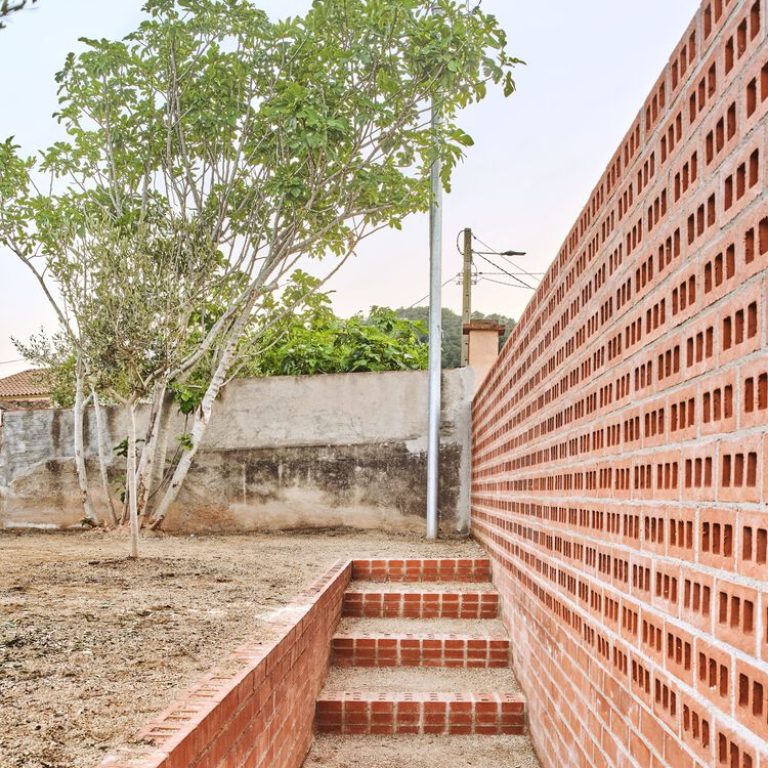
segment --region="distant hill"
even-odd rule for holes
[[[462,321],[461,316],[449,309],[442,309],[443,338],[442,353],[442,367],[448,369],[460,367],[461,363],[462,329]],[[486,315],[476,312],[472,314],[472,320],[491,320],[506,327],[504,335],[500,338],[500,349],[506,341],[510,333],[516,324],[516,320],[497,313]],[[416,307],[414,308],[399,308],[395,310],[396,314],[404,319],[421,321],[428,324],[429,307]]]

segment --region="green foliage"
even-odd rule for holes
[[[257,335],[258,341],[245,356],[248,361],[240,373],[247,376],[298,375],[424,369],[427,363],[428,351],[423,339],[426,330],[424,325],[399,318],[391,309],[374,307],[366,318],[360,315],[347,319],[337,318],[331,310],[329,294],[319,291],[321,281],[297,271],[282,296],[275,315],[283,319]]]
[[[442,368],[447,369],[460,367],[463,335],[461,316],[449,309],[443,307],[442,314],[442,328],[443,332],[442,347]],[[473,320],[491,320],[505,327],[505,332],[500,338],[500,350],[505,343],[516,323],[514,319],[496,313],[485,315],[479,312],[475,312],[471,314]],[[395,310],[398,316],[404,318],[428,324],[429,314],[429,307],[415,307],[411,308],[402,308]]]
[[[79,56],[70,55],[59,76],[61,106],[58,116],[69,137],[45,152],[43,167],[56,173],[103,179],[103,186],[118,187],[107,199],[104,188],[79,193],[94,205],[108,205],[123,224],[131,224],[155,203],[166,213],[163,199],[146,201],[143,188],[148,172],[168,171],[178,175],[175,208],[187,198],[186,218],[192,212],[208,235],[226,220],[230,233],[244,236],[262,228],[270,241],[279,233],[277,223],[291,222],[294,234],[312,254],[345,253],[357,230],[343,209],[371,224],[398,226],[405,214],[428,208],[429,169],[437,151],[442,157],[445,186],[471,140],[456,124],[457,112],[485,96],[487,83],[504,83],[510,92],[511,69],[517,61],[506,54],[506,38],[493,16],[478,12],[467,14],[461,2],[438,0],[441,15],[431,16],[428,0],[317,0],[305,17],[274,22],[247,0],[148,0],[146,21],[123,41],[84,39],[89,49]],[[436,137],[425,120],[426,98],[439,92],[443,125]]]
[[[187,433],[183,433],[177,437],[177,442],[182,450],[192,450],[193,444],[193,439],[191,434]]]
[[[270,325],[271,293],[286,264],[303,257],[348,256],[362,239],[383,227],[399,227],[408,214],[429,209],[429,168],[439,154],[446,188],[471,139],[456,123],[461,110],[485,97],[489,83],[513,92],[512,69],[518,61],[506,52],[506,37],[493,16],[454,0],[316,0],[305,17],[273,22],[249,0],[146,0],[144,22],[122,41],[85,39],[86,51],[69,55],[57,78],[60,106],[56,116],[67,136],[34,158],[23,158],[11,139],[0,145],[0,240],[31,267],[50,295],[62,295],[60,319],[71,345],[96,385],[120,401],[146,397],[158,380],[175,389],[189,414],[198,407],[222,359],[228,369],[227,349],[249,349],[236,336]],[[346,365],[359,370],[420,364],[387,347],[381,316],[366,322],[353,320],[338,329],[330,362],[328,344],[309,343],[303,363],[280,362],[288,370],[324,370],[338,366],[339,349],[367,348],[368,352],[348,353]],[[429,98],[436,95],[442,120],[437,133],[429,126]],[[37,190],[33,180],[39,172],[51,174],[53,193]]]
[[[192,417],[190,450],[186,451],[160,505],[163,519],[208,425],[220,387],[235,375],[422,367],[425,353],[417,331],[383,310],[342,322],[291,285],[278,301],[274,295],[305,258],[326,258],[338,269],[365,238],[386,227],[399,228],[410,214],[430,209],[430,170],[439,157],[445,188],[472,139],[457,125],[462,110],[486,97],[490,85],[510,94],[514,89],[512,70],[519,61],[508,54],[506,36],[494,17],[478,9],[469,13],[463,0],[315,0],[305,16],[274,22],[250,0],[146,0],[142,24],[122,41],[84,39],[85,52],[69,55],[57,78],[62,139],[32,158],[25,158],[11,139],[0,145],[0,241],[30,269],[54,307],[79,375],[107,401],[135,404],[172,390],[183,412]],[[436,104],[442,118],[436,130],[429,124],[430,100]]]
[[[34,4],[38,0],[0,0],[0,29],[6,28],[3,19],[7,17],[12,13],[19,11],[26,7],[28,3]]]
[[[70,354],[63,359],[55,363],[53,367],[49,367],[47,373],[48,378],[51,383],[51,399],[54,405],[59,408],[71,409],[74,405],[76,382],[76,359]]]
[[[74,404],[76,383],[76,358],[71,353],[71,348],[66,338],[57,334],[50,339],[42,328],[39,333],[32,336],[26,344],[13,338],[13,343],[22,357],[38,366],[50,390],[51,399],[54,405],[60,408],[72,408]]]

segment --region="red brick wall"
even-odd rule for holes
[[[300,768],[312,742],[316,700],[327,674],[332,637],[340,618],[343,595],[351,576],[351,560],[338,564],[290,605],[278,611],[262,628],[272,636],[268,641],[243,647],[223,660],[222,664],[141,732],[137,739],[144,747],[129,747],[105,759],[99,768]]]
[[[767,0],[706,0],[682,39],[475,400],[473,408],[473,533],[491,553],[519,676],[530,703],[531,732],[545,766],[721,766],[731,768],[768,768],[768,359],[766,314],[768,307],[768,145]]]

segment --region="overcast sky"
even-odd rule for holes
[[[496,14],[509,35],[511,52],[528,63],[517,71],[518,92],[508,100],[495,95],[467,113],[462,125],[477,142],[455,177],[454,192],[445,202],[444,280],[460,271],[461,259],[455,248],[456,233],[468,225],[494,249],[527,251],[520,263],[529,273],[545,271],[699,5],[698,0],[645,0],[642,5],[614,0],[536,0],[484,0],[483,8]],[[30,153],[59,138],[58,126],[50,117],[56,106],[55,75],[69,52],[79,50],[78,37],[118,38],[130,32],[140,20],[143,0],[39,0],[37,8],[15,15],[0,36],[0,141],[11,134]],[[346,316],[374,305],[410,306],[428,292],[428,227],[423,217],[413,217],[401,232],[381,233],[367,243],[333,283],[335,311]],[[22,368],[10,337],[25,339],[42,326],[54,330],[52,315],[35,283],[9,253],[0,250],[0,377]],[[530,296],[530,291],[498,285],[485,280],[474,289],[474,309],[519,316]],[[253,0],[275,16],[300,13],[308,8],[311,0]],[[453,283],[444,288],[443,304],[460,311],[461,289]]]

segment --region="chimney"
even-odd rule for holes
[[[463,333],[469,337],[469,351],[468,366],[473,370],[475,377],[475,392],[479,387],[498,357],[499,351],[499,337],[503,335],[505,331],[504,327],[492,321],[485,321],[475,320],[463,326]]]

